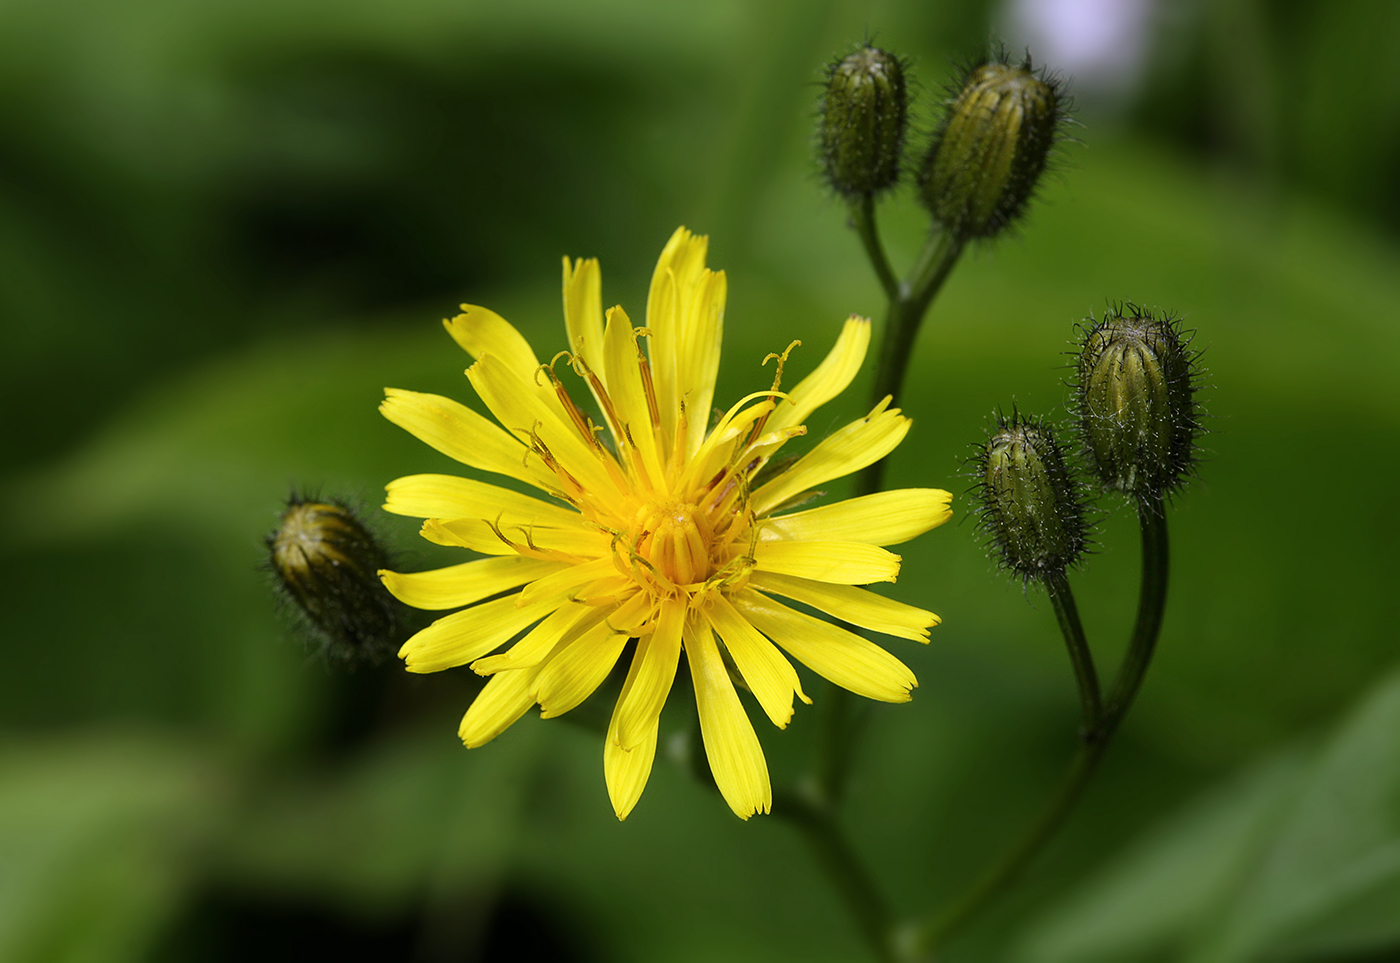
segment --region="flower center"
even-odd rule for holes
[[[713,544],[713,532],[710,520],[695,504],[676,502],[646,505],[636,514],[640,524],[633,530],[637,532],[636,552],[651,565],[658,574],[678,587],[702,582],[708,578],[712,569],[711,549]]]

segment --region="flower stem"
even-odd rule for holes
[[[887,257],[876,227],[874,196],[867,193],[851,203],[851,223],[863,244],[868,257],[888,300],[893,304],[900,296],[900,287]]]
[[[829,807],[798,792],[778,790],[774,795],[772,814],[788,820],[799,830],[811,848],[814,856],[852,915],[875,955],[883,963],[892,963],[896,960],[892,940],[892,913],[870,874],[850,845]]]
[[[886,395],[899,396],[918,330],[931,303],[956,264],[964,246],[950,233],[933,233],[928,239],[908,277],[890,299],[872,390],[872,404],[878,404]],[[862,472],[857,484],[857,495],[881,491],[885,461],[880,459]]]
[[[1096,732],[1102,716],[1102,698],[1094,660],[1087,643],[1074,596],[1064,573],[1060,571],[1046,577],[1045,584],[1067,647],[1081,701],[1081,736],[1087,738]]]
[[[773,813],[786,816],[801,830],[880,960],[893,961],[903,956],[895,952],[891,911],[876,889],[870,875],[849,846],[833,814],[843,794],[858,725],[863,721],[867,707],[853,705],[851,694],[842,687],[830,686],[821,707],[812,790],[816,799],[795,793],[775,794]],[[905,282],[897,284],[876,229],[873,197],[865,196],[852,205],[852,221],[889,302],[873,386],[873,404],[878,404],[887,395],[899,396],[915,336],[931,303],[955,265],[963,246],[951,234],[931,233]],[[866,468],[857,481],[857,494],[870,494],[882,489],[883,459]]]
[[[1081,730],[1080,744],[1059,787],[1024,834],[962,897],[915,932],[910,944],[912,960],[923,958],[973,918],[986,905],[1012,885],[1054,835],[1083,792],[1132,703],[1149,666],[1163,620],[1168,580],[1169,556],[1166,524],[1161,498],[1143,498],[1137,505],[1142,537],[1142,577],[1137,615],[1129,648],[1096,721]],[[1055,588],[1047,581],[1076,669],[1086,721],[1090,718],[1091,700],[1084,696],[1085,679],[1077,660],[1076,646],[1083,643],[1082,631],[1067,582]]]
[[[823,805],[830,807],[838,806],[844,794],[850,759],[868,715],[869,706],[862,700],[857,700],[844,688],[831,684],[818,709],[817,751],[813,772],[815,792]]]
[[[905,282],[893,286],[893,276],[875,230],[873,199],[852,205],[853,220],[876,272],[890,297],[873,387],[873,403],[900,393],[915,336],[931,303],[955,265],[963,246],[949,233],[931,233]],[[815,770],[819,793],[827,805],[841,799],[853,745],[852,722],[862,719],[866,707],[853,708],[849,691],[832,684],[823,700]],[[856,495],[870,494],[882,490],[884,459],[867,467],[857,479]]]
[[[1107,746],[1107,741],[1081,742],[1058,788],[1036,819],[1013,845],[958,899],[921,928],[913,938],[911,959],[924,959],[963,926],[996,897],[1011,886],[1057,830],[1078,799],[1093,773]]]
[[[1133,637],[1129,649],[1109,694],[1105,714],[1100,726],[1105,739],[1111,734],[1131,706],[1153,655],[1164,616],[1169,572],[1169,543],[1163,502],[1160,496],[1140,498],[1137,507],[1142,539],[1143,567],[1139,603]]]

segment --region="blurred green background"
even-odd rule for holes
[[[0,7],[0,368],[12,399],[1,465],[5,668],[0,672],[0,961],[246,960],[853,960],[866,951],[793,829],[774,817],[740,822],[683,768],[660,761],[638,810],[619,825],[603,791],[600,739],[580,726],[528,718],[483,750],[462,750],[454,729],[480,680],[466,670],[411,677],[394,663],[352,671],[326,665],[294,637],[259,566],[262,540],[294,485],[374,506],[391,477],[453,467],[374,412],[384,385],[469,397],[464,358],[437,324],[462,301],[489,305],[520,325],[544,356],[562,345],[559,256],[600,256],[606,300],[641,316],[651,264],[676,224],[712,235],[711,262],[731,278],[720,400],[753,389],[763,355],[802,337],[795,367],[815,364],[849,312],[880,313],[877,285],[811,161],[810,134],[821,66],[865,35],[911,58],[923,137],[952,69],[995,37],[1035,37],[1035,4],[517,2],[18,0]],[[1174,583],[1157,665],[1108,762],[1069,826],[1012,896],[947,949],[946,961],[1389,960],[1400,958],[1400,667],[1394,611],[1400,290],[1400,8],[1384,0],[1163,2],[1105,63],[1037,58],[1076,77],[1081,122],[1018,236],[966,254],[921,335],[904,405],[916,427],[891,464],[891,483],[966,491],[963,461],[997,406],[1064,416],[1072,324],[1119,298],[1180,312],[1206,352],[1207,459],[1172,513]],[[896,594],[944,616],[928,648],[890,641],[921,679],[912,705],[875,707],[865,734],[845,821],[901,911],[916,914],[953,895],[1032,815],[1073,748],[1078,705],[1048,603],[993,570],[968,519],[909,544]],[[1139,549],[1130,513],[1105,502],[1098,553],[1074,580],[1093,644],[1112,661],[1131,623]],[[777,782],[797,778],[811,750],[815,713],[801,708],[787,732],[759,728]],[[881,207],[896,264],[907,265],[926,227],[907,189]],[[407,519],[377,521],[410,569],[442,561]],[[858,412],[865,382],[811,424],[817,435]],[[679,685],[664,724],[683,736],[694,715]],[[1124,0],[1079,23],[1079,37],[1138,8]]]

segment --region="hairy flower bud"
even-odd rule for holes
[[[1196,438],[1201,432],[1198,407],[1193,397],[1196,389],[1195,359],[1174,318],[1157,316],[1130,303],[1113,308],[1100,322],[1087,327],[1078,363],[1078,410],[1085,451],[1094,471],[1105,486],[1139,498],[1158,498],[1180,486],[1193,464]]]
[[[349,508],[337,502],[305,500],[293,494],[277,528],[266,540],[271,568],[284,592],[303,614],[310,630],[323,641],[327,656],[349,659],[373,658],[393,649],[399,626],[399,605],[381,584],[377,572],[389,564],[389,556]]]
[[[920,170],[920,197],[936,222],[961,241],[994,236],[1021,214],[1044,169],[1064,115],[1065,105],[1060,83],[1033,71],[1029,59],[1017,67],[997,59],[972,68],[951,104]]]
[[[1014,412],[1010,418],[1000,418],[993,433],[975,456],[982,528],[1003,565],[1029,579],[1043,579],[1076,563],[1087,545],[1084,506],[1080,485],[1068,470],[1051,428],[1038,419],[1026,418]]]
[[[877,194],[893,186],[898,180],[907,120],[907,100],[903,68],[897,56],[867,44],[855,52],[829,65],[822,103],[819,135],[821,159],[825,176],[835,191],[848,198]]]

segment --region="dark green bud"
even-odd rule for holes
[[[1078,363],[1078,414],[1089,465],[1104,485],[1141,499],[1159,497],[1179,487],[1194,463],[1196,437],[1201,433],[1198,407],[1193,397],[1196,389],[1196,359],[1175,320],[1128,304],[1113,308],[1102,320],[1086,328]]]
[[[961,241],[995,236],[1022,213],[1043,171],[1064,117],[1065,103],[1060,83],[1032,70],[1029,59],[1017,67],[997,59],[972,68],[952,102],[920,170],[920,198],[936,222]]]
[[[902,64],[894,55],[868,44],[828,67],[826,88],[822,99],[819,141],[824,174],[834,190],[849,199],[883,192],[897,183],[907,123],[907,98]]]
[[[1081,487],[1068,470],[1050,425],[1013,413],[1010,419],[1000,417],[995,429],[975,457],[982,528],[1002,565],[1029,579],[1042,580],[1075,564],[1086,548],[1086,528]]]
[[[270,567],[283,591],[304,616],[308,630],[322,642],[326,656],[344,659],[373,659],[393,650],[399,633],[400,617],[399,603],[387,592],[376,573],[390,564],[390,557],[348,507],[338,502],[307,500],[293,494],[276,530],[266,538]]]

